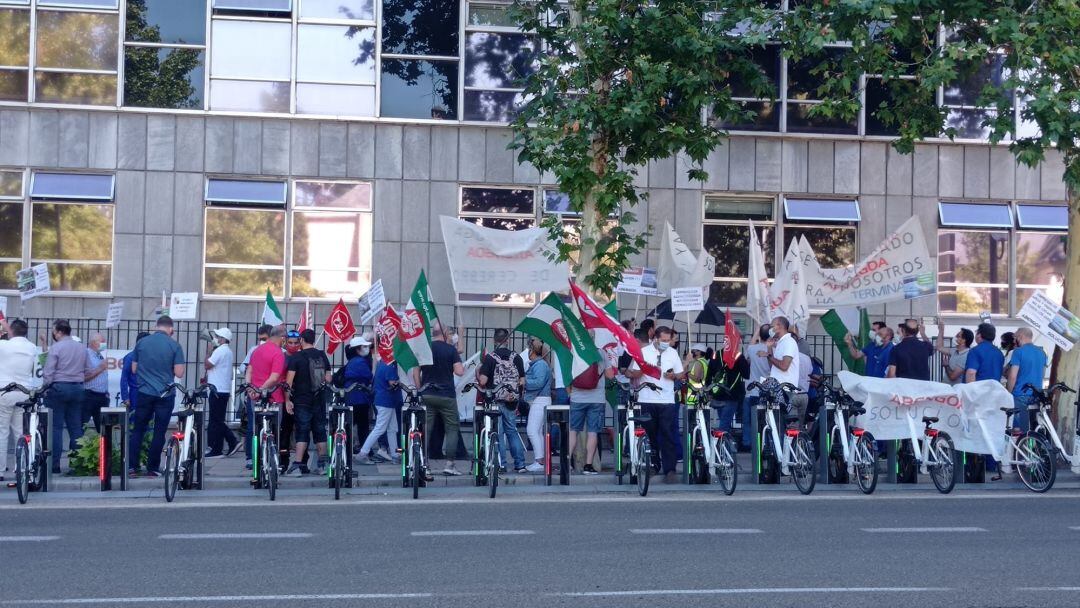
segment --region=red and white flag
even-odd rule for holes
[[[636,339],[600,306],[571,280],[570,287],[573,298],[583,325],[586,329],[601,330],[608,330],[626,353],[630,355],[645,375],[655,378],[661,378],[661,370],[644,359],[641,347]]]
[[[296,331],[299,333],[313,327],[314,324],[310,309],[310,302],[305,302],[304,308],[296,325]]]
[[[389,364],[395,363],[393,345],[401,323],[400,317],[391,305],[387,306],[379,317],[375,329],[375,334],[377,351],[380,359]]]
[[[328,339],[327,354],[332,354],[340,344],[344,344],[355,335],[355,327],[347,306],[344,304],[343,299],[339,299],[339,301],[330,312],[324,327],[324,331]]]
[[[727,339],[727,347],[723,350],[722,357],[725,366],[729,369],[733,368],[741,348],[742,337],[732,316],[729,308],[726,313],[725,330],[725,336]]]

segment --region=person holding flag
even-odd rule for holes
[[[645,406],[651,420],[644,425],[653,445],[659,448],[661,468],[666,483],[672,484],[679,482],[675,472],[677,456],[676,447],[677,438],[672,431],[677,420],[678,412],[675,396],[675,380],[684,372],[682,360],[672,345],[673,334],[670,328],[661,326],[656,329],[656,341],[639,350],[642,361],[648,362],[645,366],[636,359],[627,372],[628,376],[656,384],[660,390],[644,388],[640,391],[638,401]]]

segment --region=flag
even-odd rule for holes
[[[833,340],[847,369],[861,376],[865,371],[865,359],[855,359],[850,353],[844,337],[849,333],[854,337],[854,345],[858,350],[870,344],[870,324],[867,310],[863,309],[843,308],[840,309],[830,309],[821,318],[822,325],[826,332]]]
[[[350,339],[355,335],[355,327],[347,306],[344,303],[343,299],[339,299],[339,301],[330,312],[324,327],[324,331],[328,339],[328,343],[326,351],[328,355],[333,353],[339,345],[344,343]]]
[[[575,378],[586,370],[592,364],[600,361],[600,357],[587,331],[575,314],[561,299],[557,294],[551,293],[542,301],[516,326],[515,330],[536,338],[550,347],[556,357],[563,378]]]
[[[437,313],[430,292],[425,274],[422,270],[401,318],[394,344],[394,357],[403,370],[408,371],[416,366],[432,365],[431,330],[438,322]]]
[[[733,368],[741,348],[742,337],[732,316],[729,308],[726,313],[725,330],[725,336],[728,341],[728,346],[723,350],[722,359],[726,367],[729,369]]]
[[[299,333],[313,327],[314,323],[311,317],[310,306],[310,302],[305,302],[304,308],[296,325],[296,331]]]
[[[715,272],[715,259],[708,252],[704,250],[696,257],[669,223],[665,221],[665,234],[662,246],[657,275],[658,289],[662,292],[670,294],[672,288],[691,287],[707,287],[712,284]]]
[[[262,322],[267,325],[276,326],[283,324],[284,322],[283,316],[277,306],[269,287],[266,290],[264,307],[262,315]]]
[[[768,292],[768,307],[767,322],[778,316],[784,316],[797,331],[799,336],[805,337],[809,318],[809,307],[798,239],[793,238],[788,249],[781,267],[778,271],[774,282]]]
[[[377,322],[375,328],[376,346],[379,358],[389,364],[395,363],[394,352],[394,343],[400,324],[400,317],[392,306],[387,305]]]
[[[769,287],[768,278],[765,261],[765,255],[756,230],[752,222],[750,222],[750,238],[747,295],[747,311],[752,320],[759,326],[770,322],[768,315]]]
[[[654,365],[644,360],[641,347],[635,338],[582,290],[576,284],[571,281],[570,286],[573,298],[583,325],[588,329],[598,329],[610,331],[614,338],[633,359],[644,373],[651,377],[660,378],[661,370]]]

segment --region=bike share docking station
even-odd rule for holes
[[[765,404],[759,400],[751,410],[752,414],[750,419],[752,441],[751,448],[751,460],[754,474],[753,478],[754,484],[776,484],[780,482],[778,459],[781,455],[774,455],[774,460],[763,459],[763,448],[761,434],[763,428],[766,409]],[[771,454],[772,448],[770,443],[769,451]]]
[[[474,405],[473,426],[473,438],[474,442],[472,456],[472,471],[475,487],[481,487],[486,486],[488,481],[484,473],[484,468],[479,461],[480,447],[480,440],[484,425],[485,415],[485,407],[479,404],[479,396],[478,403]],[[500,451],[502,448],[502,438],[500,435],[499,440]],[[496,432],[498,432],[498,421],[496,421]]]
[[[129,455],[128,451],[129,429],[129,412],[126,407],[117,406],[101,408],[101,434],[99,438],[99,462],[98,473],[101,491],[109,491],[113,489],[112,470],[114,463],[113,446],[119,447],[119,454],[118,458],[120,466],[119,481],[119,489],[125,492],[128,488]]]
[[[706,428],[711,431],[706,441],[712,441],[711,430],[712,428],[710,418],[712,407],[707,403],[702,404],[689,404],[682,408],[683,412],[683,424],[685,445],[684,456],[684,463],[682,475],[682,482],[688,484],[709,484],[711,474],[707,465],[701,470],[696,470],[700,463],[694,458],[693,445],[697,422],[696,416],[699,406],[703,414]]]
[[[552,446],[551,429],[555,424],[559,430],[559,462],[558,469],[559,485],[570,485],[570,480],[569,427],[569,417],[570,405],[550,405],[546,407],[544,436],[545,440],[545,484],[551,487],[553,480]],[[625,406],[620,406],[621,411],[625,412]]]

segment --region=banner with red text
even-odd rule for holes
[[[521,230],[507,230],[488,228],[448,216],[441,216],[442,231],[455,291],[460,294],[489,294],[530,293],[550,291],[565,291],[570,274],[568,264],[552,262],[551,257],[557,253],[557,247],[548,239],[548,231],[543,228],[532,228]]]

